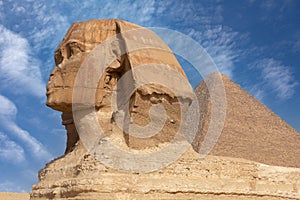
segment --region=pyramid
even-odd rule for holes
[[[219,156],[224,156],[242,158],[270,165],[290,167],[300,167],[300,134],[277,115],[235,83],[229,79],[226,75],[215,73],[210,75],[194,89],[200,105],[200,111],[201,121],[196,138],[193,145],[195,150],[199,151],[207,134],[208,127],[210,122],[211,103],[211,99],[207,88],[205,82],[214,83],[210,86],[212,90],[222,86],[214,81],[219,76],[223,81],[226,97],[226,116],[223,129],[215,145],[209,154]]]

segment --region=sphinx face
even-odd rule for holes
[[[46,92],[47,100],[46,105],[56,110],[64,112],[70,112],[72,108],[72,94],[74,82],[76,75],[81,64],[88,53],[82,50],[80,43],[69,41],[60,45],[55,54],[55,60],[57,65],[56,66],[50,75],[49,81],[47,85],[47,94]]]
[[[56,66],[50,75],[49,81],[47,85],[47,94],[46,92],[47,100],[46,105],[56,110],[64,112],[72,112],[72,93],[75,79],[78,71],[85,58],[88,56],[89,52],[93,50],[97,45],[106,39],[116,34],[115,22],[111,20],[104,23],[99,20],[97,20],[84,23],[74,23],[65,36],[62,42],[58,46],[54,56],[55,60]],[[102,33],[101,30],[106,30],[105,34]]]

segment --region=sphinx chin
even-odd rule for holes
[[[51,108],[58,111],[63,112],[71,112],[72,110],[72,105],[70,103],[62,102],[61,102],[54,98],[48,98],[46,102],[46,105]]]

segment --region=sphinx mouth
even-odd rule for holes
[[[46,86],[46,95],[48,95],[52,93],[53,93],[53,86],[50,81],[49,81]]]
[[[51,89],[47,84],[46,91],[46,96],[49,96],[52,92],[53,94],[53,90],[51,90]]]

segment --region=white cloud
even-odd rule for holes
[[[29,32],[32,33],[28,36],[32,42],[34,48],[36,52],[43,49],[47,49],[51,50],[51,54],[49,54],[49,58],[53,58],[53,52],[60,41],[62,40],[63,36],[66,32],[70,25],[68,21],[68,16],[58,13],[57,1],[50,3],[34,1],[31,6],[34,10],[35,16],[34,18],[29,20],[34,20],[38,24]]]
[[[26,11],[24,7],[20,6],[17,6],[16,3],[12,9],[13,12],[18,12],[16,13],[24,14]]]
[[[267,86],[273,90],[281,100],[283,100],[291,98],[295,92],[295,89],[298,84],[293,75],[290,69],[290,67],[284,65],[279,61],[275,60],[272,58],[267,58],[269,59],[265,59],[258,61],[255,65],[255,67],[261,70],[261,74],[263,79]]]
[[[1,125],[13,135],[15,136],[22,141],[29,150],[35,157],[43,160],[47,160],[51,158],[51,155],[43,146],[37,139],[32,136],[25,130],[24,130],[18,126],[14,120],[16,116],[17,112],[17,109],[13,102],[12,102],[4,96],[0,95],[0,121]]]
[[[241,56],[241,52],[238,51],[236,42],[241,40],[242,36],[228,28],[221,25],[217,25],[215,26],[209,26],[206,30],[200,31],[192,29],[188,35],[198,41],[205,49],[212,58],[221,72],[232,78],[233,77],[234,63],[238,60],[238,56]]]
[[[0,116],[5,116],[7,118],[11,119],[15,117],[17,113],[17,109],[15,105],[10,100],[5,97],[1,95],[0,96]]]
[[[246,90],[253,96],[258,100],[262,102],[265,96],[265,91],[260,87],[258,86],[260,85],[255,85],[251,87],[247,87]]]
[[[45,86],[43,82],[37,60],[30,54],[30,47],[27,40],[19,35],[5,28],[4,26],[0,25],[0,76],[1,88],[9,89],[10,92],[15,93],[25,93],[37,96],[38,97],[44,97]]]
[[[15,141],[10,140],[7,136],[0,132],[0,158],[7,160],[14,163],[14,162],[18,163],[24,161],[25,159],[24,155],[24,151],[22,147],[14,142]]]
[[[38,140],[29,134],[30,133],[20,128],[17,124],[12,121],[7,121],[5,125],[7,128],[9,130],[16,136],[22,140],[22,142],[24,142],[27,148],[32,152],[33,156],[42,160],[49,160],[51,157],[51,155],[43,146]]]
[[[115,2],[115,1],[106,0],[99,4],[98,1],[85,1],[82,5],[82,1],[77,1],[76,5],[77,7],[76,11],[70,15],[73,15],[69,18],[77,18],[79,14],[83,15],[83,18],[118,18],[130,21],[137,23],[146,23],[153,20],[153,15],[156,11],[155,0],[149,0],[131,1],[127,0]],[[116,7],[117,4],[117,9]]]

